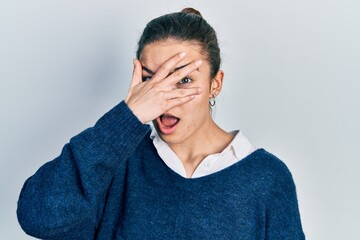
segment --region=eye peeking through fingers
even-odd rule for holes
[[[149,76],[143,76],[142,78],[142,82],[148,81],[153,77]]]
[[[189,77],[185,77],[178,82],[179,85],[183,85],[188,84],[192,82],[192,79],[188,78]]]

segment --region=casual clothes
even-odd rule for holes
[[[295,186],[290,172],[284,163],[264,149],[258,149],[243,159],[217,172],[201,177],[191,179],[182,177],[168,167],[160,157],[150,138],[149,126],[142,124],[122,101],[98,120],[94,127],[89,128],[72,138],[63,148],[60,156],[45,164],[31,177],[25,182],[18,201],[18,220],[25,232],[36,237],[46,239],[228,239],[269,239],[278,240],[283,239],[300,240],[305,239],[302,229],[299,213]]]

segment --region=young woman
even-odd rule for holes
[[[140,39],[130,88],[127,97],[98,120],[94,126],[71,138],[57,158],[45,164],[31,177],[26,181],[20,195],[17,212],[19,221],[25,232],[38,238],[51,239],[270,239],[278,240],[283,239],[297,240],[304,239],[299,213],[295,186],[290,172],[283,162],[263,149],[258,149],[239,131],[229,133],[220,128],[211,118],[211,108],[215,103],[215,98],[221,91],[224,74],[220,68],[220,52],[215,31],[195,9],[185,9],[181,12],[164,15],[149,22]],[[155,128],[150,128],[146,123],[152,121]]]

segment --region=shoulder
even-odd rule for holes
[[[250,168],[253,173],[257,176],[256,178],[260,180],[265,182],[270,188],[279,187],[283,188],[284,186],[293,187],[294,185],[292,174],[286,164],[280,159],[278,157],[262,148],[252,153],[247,160]]]
[[[269,173],[280,173],[278,174],[285,173],[289,173],[289,170],[287,166],[283,161],[273,154],[262,148],[255,150],[252,154],[251,153],[247,159],[244,159],[249,162],[247,163],[255,167],[259,167],[261,171],[265,171]]]
[[[284,161],[279,158],[273,154],[262,148],[260,148],[253,153],[255,153],[252,160],[254,164],[263,166],[265,171],[266,170],[276,173],[289,173],[289,170],[287,166],[284,162]]]

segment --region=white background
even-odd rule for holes
[[[226,130],[241,129],[257,147],[263,147],[283,160],[291,170],[296,183],[303,227],[307,238],[319,240],[360,239],[359,222],[360,183],[359,144],[360,127],[359,95],[360,65],[360,0],[327,0],[225,1],[177,1],[155,0],[148,1],[82,0],[47,1],[43,0],[0,0],[0,227],[0,239],[32,239],[24,234],[16,220],[16,203],[23,182],[43,164],[59,155],[63,145],[73,136],[95,123],[97,119],[123,99],[126,95],[132,71],[132,59],[135,55],[137,41],[147,22],[158,16],[190,6],[197,8],[218,33],[223,59],[222,67],[225,72],[225,86],[217,101],[216,120]]]

